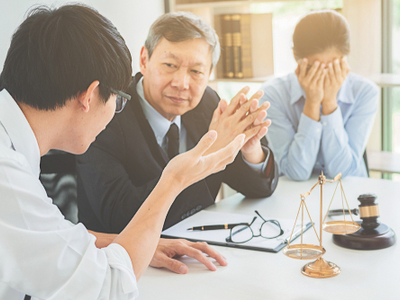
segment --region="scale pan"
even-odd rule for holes
[[[358,231],[361,227],[359,223],[351,221],[331,221],[323,224],[323,230],[330,233],[339,235],[350,234]]]
[[[326,251],[324,248],[316,245],[308,244],[298,244],[294,245],[290,245],[284,248],[282,253],[291,258],[302,260],[309,260],[318,258],[323,255]]]

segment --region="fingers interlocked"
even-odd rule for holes
[[[249,88],[245,87],[232,99],[229,105],[227,104],[225,100],[221,100],[217,108],[214,113],[209,129],[217,131],[219,137],[215,144],[211,147],[207,153],[211,153],[227,145],[239,134],[244,133],[246,142],[260,132],[263,127],[267,127],[271,124],[269,120],[264,121],[267,115],[266,111],[269,107],[269,102],[266,102],[259,106],[259,100],[262,96],[264,92],[258,91],[248,100],[244,94],[248,92]]]

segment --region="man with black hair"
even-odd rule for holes
[[[131,56],[122,37],[111,22],[92,9],[81,5],[68,5],[55,9],[40,7],[32,10],[13,36],[0,79],[0,299],[23,299],[26,293],[36,299],[134,299],[138,294],[136,283],[148,265],[155,251],[167,212],[177,195],[188,186],[210,174],[221,170],[233,160],[243,143],[245,135],[240,135],[229,145],[210,155],[204,155],[218,137],[216,131],[209,131],[194,149],[171,160],[151,193],[140,210],[119,235],[112,235],[90,232],[81,224],[75,225],[66,220],[56,206],[52,204],[38,178],[40,157],[53,148],[77,154],[85,152],[91,143],[117,112],[121,111],[130,97],[124,93],[131,78]]]

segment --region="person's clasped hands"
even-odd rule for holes
[[[265,161],[265,156],[262,150],[260,140],[267,132],[271,122],[270,120],[264,120],[267,115],[267,110],[270,105],[268,101],[259,106],[259,100],[263,95],[263,91],[257,91],[250,99],[246,98],[246,94],[249,92],[250,88],[246,86],[239,91],[232,99],[229,105],[226,100],[221,99],[213,115],[209,130],[214,130],[218,133],[218,137],[214,144],[208,149],[207,153],[211,153],[229,144],[238,134],[245,133],[245,142],[241,150],[242,153],[247,162],[255,164]]]
[[[298,80],[306,95],[306,101],[305,106],[311,106],[319,112],[320,106],[322,103],[322,114],[326,115],[330,114],[337,109],[337,95],[350,70],[346,57],[341,57],[333,60],[333,61],[326,64],[316,60],[310,65],[307,58],[301,59],[298,61],[298,65],[295,72],[297,76]]]

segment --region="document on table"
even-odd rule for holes
[[[255,215],[238,214],[217,212],[212,211],[202,210],[167,229],[162,232],[162,237],[169,238],[182,238],[193,241],[204,241],[210,244],[215,245],[270,252],[278,252],[287,245],[292,232],[295,219],[267,218],[267,216],[263,216],[265,220],[274,219],[279,221],[284,232],[283,235],[273,239],[267,239],[260,237],[253,237],[250,241],[240,244],[229,242],[225,240],[230,234],[230,229],[197,231],[190,231],[187,229],[197,226],[234,223],[250,223]],[[259,216],[251,227],[255,235],[260,235],[259,228],[264,221]],[[295,227],[291,241],[301,235],[301,224],[298,222]],[[303,223],[303,232],[312,227],[311,222]]]

